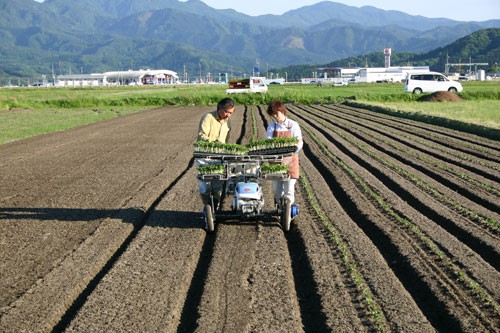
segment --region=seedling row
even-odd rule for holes
[[[399,178],[408,181],[421,190],[421,194],[417,194],[416,198],[422,198],[426,202],[440,202],[455,209],[458,213],[446,215],[449,223],[454,223],[453,219],[466,219],[488,225],[481,235],[481,229],[475,229],[475,236],[477,240],[483,236],[490,241],[498,240],[498,224],[496,218],[496,212],[492,211],[491,217],[483,216],[473,209],[466,207],[466,203],[451,197],[402,165],[390,161],[382,154],[331,124],[336,122],[342,126],[351,128],[394,149],[397,153],[410,155],[427,167],[433,167],[437,164],[445,174],[461,177],[473,187],[485,189],[492,195],[498,197],[499,183],[493,186],[482,184],[472,172],[464,176],[451,167],[446,168],[440,163],[424,157],[399,143],[395,144],[381,134],[375,135],[348,120],[340,120],[322,114],[321,118],[315,114],[321,113],[316,106],[302,106],[305,112],[296,107],[289,108],[290,115],[301,124],[307,145],[316,146],[312,151],[321,151],[322,156],[312,152],[324,164],[327,158],[340,168],[355,183],[357,188],[386,216],[390,217],[398,226],[397,230],[407,233],[414,241],[413,246],[420,248],[429,254],[410,259],[410,261],[421,262],[433,270],[427,274],[435,274],[451,285],[448,293],[438,290],[431,281],[426,282],[435,293],[439,294],[438,298],[453,300],[459,306],[468,304],[461,314],[464,318],[455,319],[462,324],[462,320],[469,316],[489,329],[496,327],[500,315],[498,307],[499,297],[496,280],[499,276],[498,267],[494,270],[483,260],[470,260],[460,255],[462,244],[457,248],[455,238],[438,225],[432,226],[432,216],[425,217],[416,215],[416,211],[401,206],[392,198],[397,192],[387,195],[386,190],[372,181],[383,174],[383,182],[392,179],[388,186]],[[360,165],[352,165],[361,159],[372,166],[360,173]],[[362,154],[353,159],[344,159],[343,154],[349,150],[351,155]],[[499,255],[497,250],[492,244],[491,255]],[[340,145],[344,147],[338,151],[332,148]],[[384,127],[376,123],[377,128],[382,132]],[[377,172],[367,177],[365,173],[375,171]],[[455,287],[461,290],[457,298]],[[395,172],[391,177],[386,170]],[[332,142],[330,136],[338,138]],[[408,187],[403,180],[401,186]],[[363,118],[363,123],[371,122]],[[380,226],[377,228],[390,228],[387,226]],[[470,290],[472,297],[466,296]],[[322,119],[328,117],[328,122]],[[475,253],[475,259],[480,257]],[[485,309],[480,311],[477,307]]]

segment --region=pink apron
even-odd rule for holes
[[[288,156],[283,158],[283,160],[282,164],[287,165],[288,167],[288,173],[292,179],[298,179],[299,177],[299,158],[298,154],[294,153],[293,152],[292,156]],[[288,138],[292,137],[291,133],[290,126],[287,127],[289,131],[276,131],[276,125],[273,133],[273,137],[277,137]]]

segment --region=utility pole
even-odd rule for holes
[[[449,57],[448,52],[446,58],[445,71],[445,75],[448,76],[449,74],[449,66],[450,68],[449,61]]]

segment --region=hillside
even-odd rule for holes
[[[231,72],[238,76],[251,72],[256,60],[260,58],[261,72],[268,68],[302,64],[324,63],[359,55],[374,53],[388,46],[399,52],[426,52],[446,45],[483,27],[481,22],[471,23],[440,19],[432,19],[369,7],[358,8],[331,2],[322,2],[277,15],[250,16],[231,10],[216,10],[197,0],[182,1],[170,0],[130,1],[126,0],[83,0],[76,2],[61,0],[47,0],[41,4],[31,0],[0,0],[0,78],[32,77],[43,74],[51,76],[53,67],[55,74],[68,74],[71,68],[84,73],[135,68],[168,68],[178,72],[199,73],[200,67],[203,73]],[[486,21],[485,26],[500,25],[500,21]]]
[[[430,66],[430,69],[435,71],[444,72],[447,55],[449,63],[460,63],[469,62],[469,59],[477,63],[489,63],[489,69],[494,70],[495,63],[499,61],[500,57],[500,28],[491,28],[477,31],[443,47],[435,49],[425,53],[396,52],[391,55],[391,65],[395,66],[416,65],[414,66],[426,65]],[[369,54],[353,57],[349,57],[339,60],[322,64],[289,66],[281,68],[273,68],[271,71],[275,73],[287,73],[288,78],[292,80],[307,76],[317,68],[328,67],[362,67],[366,65],[373,67],[383,67],[385,59],[382,52],[374,52]]]

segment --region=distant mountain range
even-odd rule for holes
[[[50,0],[40,3],[30,0],[0,0],[0,78],[30,77],[55,74],[84,73],[144,68],[165,68],[195,76],[200,74],[226,72],[236,75],[250,74],[257,61],[260,61],[260,72],[266,72],[269,68],[303,64],[327,63],[341,59],[379,52],[388,47],[392,48],[394,53],[424,53],[447,45],[478,30],[500,27],[500,19],[481,22],[463,22],[409,15],[403,12],[383,10],[367,6],[359,8],[326,1],[287,12],[282,15],[249,16],[232,10],[216,10],[197,0],[183,2],[176,0],[82,0],[78,1]]]

